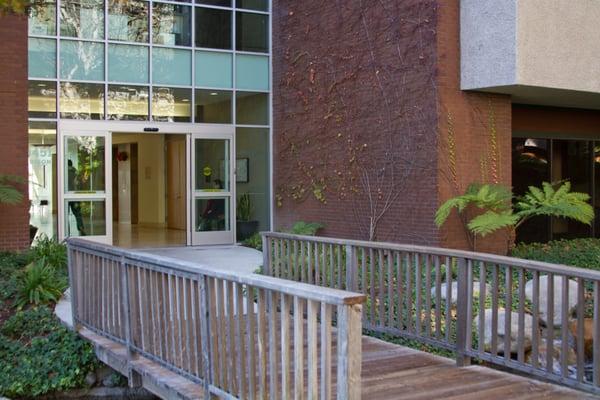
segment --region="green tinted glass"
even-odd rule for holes
[[[149,74],[148,47],[144,46],[124,45],[109,44],[108,53],[108,80],[115,82],[147,83]]]
[[[232,88],[232,55],[227,53],[222,53],[201,51],[197,51],[195,55],[196,59],[195,70],[195,86]]]
[[[269,61],[268,57],[249,55],[243,55],[241,54],[236,56],[236,86],[238,89],[257,90],[269,90]]]
[[[100,81],[104,80],[104,45],[100,43],[66,40],[61,40],[60,51],[60,78],[70,80],[91,80]]]
[[[154,48],[152,60],[153,66],[153,82],[161,84],[178,85],[186,86],[191,85],[191,51],[179,49],[159,48]]]
[[[29,77],[44,78],[56,78],[56,41],[52,39],[45,39],[29,38],[28,45],[28,69]]]

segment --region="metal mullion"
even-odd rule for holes
[[[108,98],[109,94],[108,90],[109,86],[108,84],[109,78],[109,44],[108,40],[109,36],[109,4],[108,4],[110,0],[104,0],[104,65],[105,69],[104,74],[104,120],[108,120],[109,116]]]
[[[216,5],[200,4],[195,3],[193,4],[195,8],[207,8],[212,9],[227,10],[232,11],[235,9],[232,7],[218,6]]]
[[[30,34],[28,32],[28,38],[45,39],[58,39],[58,34],[54,36],[48,35]],[[57,23],[58,25],[58,22]]]
[[[230,54],[234,52],[234,50],[232,49],[222,49],[216,48],[198,47],[194,46],[194,49],[198,51],[215,52],[224,53],[228,53]]]
[[[273,123],[273,113],[272,94],[273,80],[272,36],[272,0],[268,0],[268,9],[269,13],[268,20],[268,43],[269,89],[268,99],[269,113],[269,125],[268,129],[269,133],[269,157],[268,161],[269,165],[269,226],[272,231],[274,225],[272,224],[275,204],[273,193],[273,181],[274,177],[273,170],[273,153],[274,149],[273,142],[273,131],[272,127]]]
[[[152,43],[152,46],[157,48],[176,49],[185,50],[189,50],[193,48],[191,46],[175,45],[170,45],[158,44]]]
[[[193,4],[191,6],[191,27],[190,25],[191,33],[191,63],[191,85],[192,89],[191,102],[191,114],[190,112],[191,119],[191,123],[195,123],[196,121],[195,87],[196,83],[195,76],[196,72],[195,67],[195,60],[196,56],[195,43],[196,36],[195,27],[195,8]]]
[[[236,16],[236,12],[232,11],[231,22],[232,20],[232,30],[231,34],[232,40],[232,48],[233,52],[232,57],[232,115],[232,122],[234,126],[236,126],[237,120],[237,60],[237,32],[236,25],[237,21]],[[234,134],[235,137],[235,131]]]
[[[270,56],[271,54],[271,52],[257,52],[240,50],[236,50],[237,53],[240,54],[245,55],[264,56]],[[270,21],[270,18],[269,19]],[[270,46],[270,43],[269,44]]]
[[[75,42],[79,41],[80,42],[92,43],[103,44],[105,40],[97,39],[92,39],[80,37],[65,36],[61,36],[60,39],[66,41],[70,41]]]
[[[153,114],[152,110],[153,100],[153,67],[152,69],[153,60],[153,2],[148,0],[148,66],[148,78],[149,88],[148,92],[149,96],[148,101],[148,121],[153,121]]]
[[[269,129],[270,127],[270,125],[255,125],[239,124],[241,125],[236,125],[237,128],[248,128],[265,129]]]

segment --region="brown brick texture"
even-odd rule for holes
[[[0,174],[17,175],[27,179],[28,138],[27,127],[27,80],[28,76],[27,57],[27,19],[23,17],[11,16],[0,16],[0,76],[0,134],[2,138],[0,149]],[[0,250],[17,250],[26,248],[29,244],[29,221],[27,191],[27,185],[22,185],[21,189],[25,195],[25,199],[21,205],[16,206],[0,205]]]
[[[323,235],[462,248],[468,247],[463,229],[456,215],[439,231],[434,223],[434,213],[442,202],[472,181],[487,180],[510,183],[510,97],[460,92],[459,45],[459,0],[425,0],[336,2],[276,0],[273,6],[273,73],[274,181],[276,201],[275,229],[287,228],[296,220],[317,221],[326,224]],[[454,179],[448,171],[448,116],[452,121],[456,154]],[[496,251],[497,237],[479,242],[478,249]],[[369,229],[381,214],[375,234]]]

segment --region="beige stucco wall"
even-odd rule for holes
[[[600,0],[517,0],[517,84],[526,85],[600,93]]]

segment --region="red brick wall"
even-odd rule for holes
[[[0,147],[0,174],[8,174],[21,176],[27,178],[28,139],[27,126],[27,18],[11,16],[0,16],[0,61],[0,117],[0,133],[2,140]],[[23,249],[29,245],[29,221],[27,191],[27,186],[23,185],[21,189],[26,197],[21,206],[0,205],[0,249],[5,250]]]
[[[438,189],[440,204],[457,193],[462,193],[471,182],[511,184],[511,96],[460,91],[459,0],[438,0],[437,42],[438,66],[437,84],[439,96],[438,128],[440,137],[439,158],[439,182]],[[453,248],[469,248],[463,225],[455,213],[441,229],[441,246]],[[476,240],[476,249],[482,251],[503,252],[506,244],[506,232]],[[454,138],[454,151],[455,157],[451,156],[450,135]]]
[[[437,232],[432,216],[437,206],[437,157],[435,65],[435,9],[433,0],[339,2],[276,0],[273,6],[274,183],[276,199],[275,228],[289,227],[296,220],[317,221],[326,224],[325,235],[365,239],[369,237],[370,218],[385,212],[377,225],[376,238],[380,240],[437,244]]]

